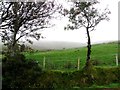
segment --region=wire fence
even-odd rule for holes
[[[83,68],[85,64],[85,60],[79,59],[81,58],[76,58],[70,59],[66,57],[67,58],[63,57],[65,58],[60,57],[62,58],[59,58],[55,57],[57,58],[53,57],[55,58],[49,57],[43,57],[43,59],[39,61],[38,62],[41,67],[45,70],[71,70],[69,71],[73,70],[71,71],[75,70],[79,70]],[[101,63],[99,62],[101,61],[93,61],[93,63],[95,66],[99,66],[104,65],[102,66],[107,65],[105,66],[109,65],[118,66],[119,62],[117,53],[114,57],[115,59],[109,62],[106,62],[109,64],[105,64],[105,62]]]
[[[83,61],[81,64],[80,58],[73,59],[65,58],[60,57],[62,58],[55,58],[54,56],[54,59],[49,57],[43,57],[43,59],[38,61],[37,61],[41,67],[45,70],[79,70],[83,67],[80,66],[83,66]]]

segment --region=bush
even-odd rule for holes
[[[40,77],[39,78],[37,82],[37,86],[35,87],[44,88],[66,88],[70,87],[68,88],[78,87],[82,88],[85,87],[89,87],[93,85],[104,85],[112,83],[119,83],[120,79],[119,81],[120,75],[119,77],[120,72],[120,68],[119,67],[111,68],[94,67],[89,68],[91,69],[83,69],[79,71],[72,72],[68,72],[54,71],[44,71]]]
[[[98,85],[104,85],[114,83],[120,83],[120,78],[119,80],[120,76],[120,67],[105,68],[99,67],[91,67],[91,69],[86,69],[88,70],[84,69],[80,71],[73,72],[70,76],[71,78],[71,82],[70,82],[72,86],[73,83],[73,86],[80,87],[87,87],[95,84]]]
[[[102,68],[98,67],[100,68],[96,68],[97,74],[96,80],[96,84],[101,85],[113,83],[117,83],[115,82],[119,83],[120,82],[119,78],[120,78],[119,74],[120,76],[120,67],[108,68]]]
[[[65,88],[70,87],[70,84],[69,79],[70,81],[69,73],[65,72],[63,73],[59,71],[44,71],[41,76],[42,77],[39,77],[37,84],[37,86],[35,87],[42,88],[53,88],[51,89],[56,88]]]
[[[34,87],[34,86],[36,83],[37,79],[41,74],[42,70],[41,69],[38,65],[34,60],[26,60],[24,56],[25,55],[19,54],[17,54],[13,57],[9,56],[9,55],[6,57],[2,59],[2,65],[3,71],[2,75],[3,74],[2,78],[3,84],[2,82],[3,88],[27,88]]]

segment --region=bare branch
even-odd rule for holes
[[[6,38],[9,37],[9,39],[13,42],[11,42],[13,45],[14,46],[19,40],[25,36],[27,36],[26,41],[27,39],[27,38],[32,37],[36,39],[37,40],[38,40],[40,36],[41,35],[36,32],[39,32],[41,29],[49,27],[46,25],[49,25],[49,21],[54,13],[59,9],[59,6],[56,6],[54,1],[43,1],[45,2],[41,1],[43,2],[35,2],[37,3],[33,2],[3,2],[1,8],[2,6],[2,10],[0,11],[1,17],[1,19],[2,21],[0,25],[0,29],[2,29],[2,31],[4,31],[6,28],[6,32],[2,32],[0,32],[1,35],[4,41],[9,42]],[[3,36],[6,35],[6,37]]]

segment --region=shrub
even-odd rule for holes
[[[6,57],[2,59],[3,75],[2,79],[3,83],[2,82],[3,88],[27,88],[34,87],[34,86],[36,83],[37,79],[41,74],[42,70],[41,69],[38,65],[34,60],[26,60],[24,56],[25,55],[19,54],[17,54],[13,57],[9,56],[9,55]]]
[[[70,81],[69,73],[65,72],[63,73],[59,71],[44,71],[41,76],[42,77],[39,77],[37,84],[37,86],[35,87],[42,88],[53,88],[51,89],[56,88],[65,88],[70,87],[70,84],[69,79]]]
[[[117,84],[120,80],[119,81],[120,76],[119,78],[120,72],[120,71],[119,67],[111,68],[104,68],[98,67],[100,68],[96,68],[97,74],[96,80],[96,84],[101,85],[113,83],[117,82]]]
[[[99,85],[104,85],[112,83],[120,83],[120,79],[119,81],[120,75],[120,67],[105,68],[101,67],[92,67],[89,69],[83,69],[79,71],[73,72],[70,77],[71,77],[71,84],[73,84],[73,86],[82,87],[86,87],[90,86],[94,84]]]

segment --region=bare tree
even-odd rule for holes
[[[55,5],[55,1],[42,0],[44,1],[36,2],[0,2],[1,6],[0,7],[1,12],[0,10],[0,35],[2,38],[2,42],[7,45],[9,44],[11,48],[11,50],[15,51],[15,44],[16,46],[18,42],[19,44],[19,40],[24,37],[24,39],[30,43],[32,43],[31,39],[29,38],[35,38],[37,41],[40,38],[41,34],[39,31],[44,28],[47,28],[49,23],[49,21],[51,18],[51,17],[56,10],[58,10],[59,6]]]
[[[108,14],[110,14],[110,13],[109,9],[106,8],[102,13],[98,12],[100,11],[93,6],[99,3],[98,1],[92,2],[86,2],[74,1],[74,5],[73,6],[70,10],[69,12],[68,10],[69,17],[69,21],[73,23],[72,24],[68,24],[68,26],[64,28],[67,29],[73,29],[71,30],[82,28],[80,27],[84,27],[86,29],[88,41],[87,42],[87,53],[86,62],[86,66],[89,66],[90,62],[91,48],[91,44],[90,31],[96,30],[95,29],[95,28],[101,21],[105,20],[109,20]]]

